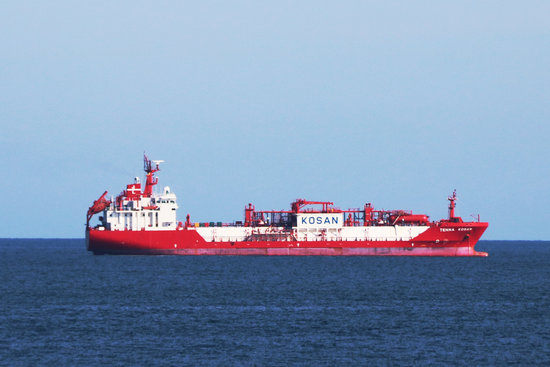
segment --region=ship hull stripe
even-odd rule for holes
[[[483,252],[475,251],[474,247],[486,228],[486,224],[482,223],[476,224],[470,234],[466,236],[459,231],[441,233],[438,227],[433,227],[413,239],[396,241],[371,241],[367,240],[347,241],[258,241],[224,242],[205,241],[195,230],[155,231],[103,231],[89,228],[86,232],[87,248],[97,254],[198,255],[244,255],[279,256],[488,256]]]
[[[461,246],[463,247],[418,247],[414,248],[406,247],[368,247],[344,248],[340,247],[322,248],[214,248],[195,248],[170,250],[168,249],[134,249],[136,248],[100,249],[92,250],[95,254],[132,255],[176,255],[199,256],[203,255],[228,256],[241,256],[245,255],[252,256],[441,256],[445,257],[450,256],[487,256],[487,253],[473,250],[471,247]]]

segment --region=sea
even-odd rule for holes
[[[84,239],[1,239],[0,244],[0,365],[5,366],[398,366],[502,366],[550,366],[550,242],[528,241],[481,241],[475,249],[490,253],[486,258],[350,257],[280,257],[96,256],[86,251]]]

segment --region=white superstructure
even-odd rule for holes
[[[103,222],[105,229],[110,230],[172,230],[177,228],[177,221],[176,212],[178,207],[176,196],[167,185],[160,194],[154,192],[151,197],[144,197],[140,195],[139,198],[133,197],[123,197],[116,201],[113,201],[109,207],[105,209],[104,214]]]

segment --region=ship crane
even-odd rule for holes
[[[334,205],[334,203],[332,202],[318,201],[310,201],[303,199],[298,199],[291,204],[292,208],[292,212],[299,213],[301,209],[305,206],[310,205],[322,205],[322,212],[324,213],[328,212],[328,208],[330,205]]]
[[[106,190],[100,197],[99,199],[95,200],[92,206],[88,208],[87,215],[87,221],[86,226],[89,227],[89,223],[92,217],[96,214],[101,212],[111,204],[111,201],[105,198],[108,192]]]

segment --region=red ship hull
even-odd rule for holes
[[[231,223],[213,222],[192,222],[188,213],[185,223],[177,222],[177,209],[176,196],[167,186],[160,192],[153,192],[153,187],[159,183],[154,174],[159,171],[159,161],[152,161],[144,155],[145,186],[143,191],[138,177],[115,199],[107,200],[107,190],[89,207],[86,217],[86,235],[87,249],[95,254],[180,255],[252,255],[275,256],[487,256],[487,253],[475,251],[474,247],[488,226],[486,222],[463,222],[462,218],[455,216],[456,189],[449,198],[449,218],[430,223],[428,216],[404,210],[375,210],[371,203],[367,203],[361,208],[343,210],[333,206],[334,202],[297,199],[291,203],[290,210],[257,211],[251,203],[244,207],[244,220]],[[89,224],[93,216],[102,212],[98,225],[93,228]]]
[[[487,227],[489,223],[478,222],[470,223],[443,223],[432,226],[417,237],[404,241],[371,241],[367,240],[345,241],[242,241],[238,242],[220,241],[206,242],[194,229],[185,229],[157,231],[108,231],[89,228],[86,232],[87,248],[95,254],[171,255],[250,255],[273,256],[487,256],[487,253],[475,251],[474,247]]]

